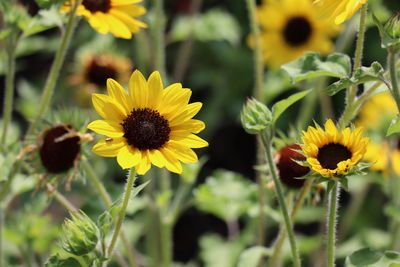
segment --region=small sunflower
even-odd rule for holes
[[[303,143],[302,150],[306,157],[308,162],[313,170],[325,177],[329,177],[346,174],[359,162],[364,155],[370,139],[362,137],[363,132],[363,128],[359,127],[352,131],[349,128],[339,131],[331,120],[328,120],[325,124],[325,131],[318,127],[316,128],[309,126],[306,132],[304,130],[302,139]]]
[[[390,151],[389,145],[387,142],[377,143],[372,143],[372,142],[368,144],[366,152],[364,156],[364,160],[367,162],[373,163],[373,164],[370,168],[370,170],[384,173],[388,173],[389,167],[389,161],[391,152]]]
[[[322,17],[326,17],[333,21],[337,24],[341,24],[352,17],[359,9],[363,4],[366,4],[367,0],[314,0],[314,4],[321,7],[321,11],[320,16]]]
[[[133,33],[137,33],[142,28],[147,28],[146,24],[133,18],[142,15],[146,13],[146,9],[142,6],[135,4],[142,2],[142,0],[83,0],[77,11],[77,16],[84,16],[85,18],[94,29],[100,33],[105,34],[111,32],[116,37],[127,39],[131,38]],[[68,13],[71,9],[71,1],[67,1],[61,9],[61,12]]]
[[[181,163],[193,163],[198,161],[197,155],[193,152],[192,148],[199,148],[209,146],[206,141],[195,135],[205,128],[205,124],[201,120],[192,119],[202,107],[202,103],[198,102],[188,104],[192,90],[184,88],[178,83],[173,84],[164,89],[159,72],[153,72],[147,81],[139,71],[135,71],[130,78],[128,94],[114,79],[107,79],[107,85],[108,95],[96,94],[92,96],[94,108],[104,120],[97,120],[90,123],[87,127],[96,132],[106,136],[93,147],[93,152],[103,157],[117,157],[117,162],[124,169],[134,167],[138,174],[145,174],[150,168],[152,164],[160,168],[165,167],[171,172],[182,173]]]
[[[127,83],[129,79],[133,67],[132,63],[129,59],[107,53],[104,54],[89,54],[83,57],[81,65],[80,71],[69,77],[69,83],[72,85],[77,86],[75,94],[77,103],[81,106],[87,107],[91,105],[91,101],[90,101],[92,93],[97,93],[99,89],[105,89],[107,79],[110,78],[117,80],[123,83]]]
[[[333,45],[330,38],[336,35],[339,29],[332,21],[319,18],[320,8],[312,4],[312,0],[267,0],[257,9],[261,30],[262,46],[264,62],[272,68],[279,68],[281,65],[291,61],[301,56],[307,51],[315,51],[323,54],[327,54],[333,50]],[[250,38],[250,45],[252,41]]]

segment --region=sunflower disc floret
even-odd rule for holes
[[[363,132],[363,128],[359,127],[352,131],[349,127],[341,131],[337,129],[332,120],[328,120],[325,124],[325,131],[319,127],[308,127],[307,131],[303,131],[303,136],[302,138],[303,144],[301,148],[306,157],[306,160],[314,171],[325,177],[330,177],[348,174],[351,169],[361,160],[365,153],[370,139],[362,137]]]
[[[207,142],[196,135],[206,127],[202,121],[193,118],[202,107],[202,102],[189,103],[192,90],[184,88],[178,83],[173,84],[164,89],[159,72],[153,72],[147,81],[139,71],[135,71],[130,78],[128,92],[113,79],[107,79],[107,87],[108,95],[98,94],[93,94],[92,99],[94,107],[103,119],[94,121],[89,124],[88,128],[98,133],[106,136],[93,147],[94,153],[106,157],[117,157],[118,164],[124,169],[134,167],[139,174],[144,174],[148,171],[152,164],[160,168],[165,167],[171,172],[182,173],[181,163],[193,163],[198,161],[197,155],[193,152],[192,148],[199,148],[208,146]]]

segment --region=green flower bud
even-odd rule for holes
[[[251,134],[257,134],[264,130],[272,124],[272,114],[268,107],[254,98],[249,98],[243,108],[241,114],[241,119],[242,125],[246,131]]]
[[[72,254],[79,256],[87,254],[93,250],[94,250],[98,241],[98,234],[99,232],[96,224],[82,211],[71,213],[72,220],[66,219],[62,227],[62,236],[61,245],[64,250]]]
[[[398,12],[398,13],[392,16],[385,25],[384,28],[385,31],[388,36],[393,39],[400,39],[400,12]]]

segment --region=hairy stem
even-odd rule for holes
[[[114,232],[109,246],[107,252],[108,255],[112,255],[114,249],[119,235],[122,227],[123,222],[125,218],[126,213],[126,209],[128,205],[133,187],[136,179],[136,171],[132,168],[129,172],[124,194],[123,197],[123,201],[121,209],[116,223]]]
[[[25,138],[31,135],[39,122],[43,117],[48,109],[51,103],[51,99],[53,95],[55,86],[58,79],[61,68],[64,61],[65,56],[73,34],[76,23],[76,11],[81,2],[80,0],[75,2],[75,4],[70,12],[65,32],[63,34],[60,46],[55,56],[55,58],[51,68],[44,88],[36,115],[29,127],[26,134]]]
[[[167,77],[165,61],[165,20],[164,7],[163,9],[164,0],[153,0],[154,7],[155,11],[155,24],[153,30],[153,35],[155,47],[155,59],[154,65],[155,69],[159,71],[164,82],[167,83]]]
[[[275,184],[276,189],[276,193],[285,224],[288,235],[291,248],[293,265],[295,267],[301,267],[299,252],[298,251],[294,233],[292,223],[290,218],[288,212],[285,201],[283,192],[282,185],[278,176],[275,164],[273,160],[272,151],[272,140],[265,134],[262,135],[262,139],[266,153],[267,160],[272,177]]]
[[[6,145],[6,141],[8,129],[12,116],[12,112],[14,93],[14,89],[15,67],[15,52],[18,41],[14,38],[10,38],[10,41],[6,42],[6,51],[7,65],[7,70],[5,80],[5,93],[3,111],[3,119],[1,136],[0,141],[0,146]]]
[[[87,175],[88,179],[92,182],[100,196],[106,208],[110,208],[112,204],[112,200],[110,196],[105,188],[103,184],[98,177],[93,169],[93,168],[87,160],[83,160],[81,163],[82,168],[83,168]],[[122,228],[120,234],[121,239],[126,251],[130,265],[133,267],[137,267],[138,265],[134,250],[131,245],[131,244]]]
[[[389,73],[391,84],[391,91],[399,111],[400,113],[400,94],[397,75],[396,70],[396,51],[393,51],[393,49],[388,49],[388,61]]]
[[[273,267],[277,266],[282,248],[287,235],[287,233],[283,225],[279,228],[281,229],[278,237],[275,243],[274,248],[272,252],[272,254],[268,264],[269,267]],[[309,192],[313,184],[314,180],[315,179],[307,179],[300,192],[296,200],[293,208],[290,215],[291,220],[294,221],[295,218],[298,212],[303,204],[305,199]]]
[[[327,267],[334,267],[335,265],[335,251],[336,229],[337,207],[338,198],[340,190],[339,182],[335,182],[333,187],[329,193],[329,201],[327,217]]]

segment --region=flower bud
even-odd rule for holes
[[[397,12],[397,14],[393,15],[387,22],[384,27],[384,29],[386,33],[390,38],[399,40],[400,38],[400,12]]]
[[[71,213],[72,220],[66,219],[62,227],[62,238],[61,245],[64,250],[72,254],[79,256],[87,254],[93,250],[94,250],[98,241],[98,229],[95,223],[84,213],[84,212],[80,211]]]
[[[268,107],[254,98],[247,99],[247,101],[242,110],[241,115],[241,119],[242,125],[246,131],[251,134],[257,134],[264,130],[271,125],[272,121],[272,114]]]

